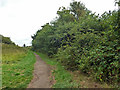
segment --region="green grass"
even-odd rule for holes
[[[2,67],[2,88],[26,88],[27,86],[30,82],[33,76],[32,74],[33,72],[35,60],[36,60],[34,55],[32,51],[25,50],[24,48],[21,48],[17,46],[5,45],[1,48],[3,48],[3,52],[2,55],[3,59],[1,60],[3,60]]]
[[[3,67],[2,78],[2,87],[5,88],[26,88],[29,83],[31,80],[33,76],[32,73],[33,73],[34,65],[33,65],[35,62],[35,58],[34,54],[30,51],[29,51],[26,57],[25,57],[16,63],[8,64],[3,64],[2,69]]]
[[[76,82],[71,79],[73,78],[69,72],[65,70],[63,66],[58,62],[53,59],[49,58],[47,55],[39,53],[37,53],[41,58],[43,60],[48,64],[56,68],[55,69],[54,71],[53,69],[52,75],[54,75],[56,82],[53,86],[53,88],[77,88],[78,87],[78,83],[77,85]]]

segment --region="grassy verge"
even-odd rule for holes
[[[43,60],[48,64],[54,67],[55,67],[55,71],[54,69],[52,73],[54,75],[56,82],[53,86],[53,88],[77,88],[79,86],[81,85],[79,85],[74,81],[71,79],[73,78],[71,74],[67,71],[66,71],[62,65],[58,62],[53,59],[50,59],[47,55],[39,53],[37,53],[41,58]]]
[[[34,70],[34,65],[33,65],[35,62],[35,57],[33,53],[34,52],[29,51],[25,53],[28,53],[24,55],[26,56],[19,58],[21,57],[17,58],[16,57],[16,61],[14,60],[13,59],[10,63],[10,60],[8,64],[8,62],[3,63],[2,68],[2,88],[26,88],[29,83],[31,80],[33,76],[32,77],[33,68]]]

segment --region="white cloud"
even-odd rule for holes
[[[32,38],[31,40],[31,35],[35,34],[37,30],[41,28],[41,26],[48,22],[50,22],[54,18],[56,17],[56,13],[59,7],[61,6],[65,6],[67,7],[71,1],[72,0],[0,0],[0,34],[2,34],[9,37],[17,44],[21,45],[22,46],[25,42],[25,44],[30,45]],[[95,12],[101,13],[105,10],[113,10],[114,8],[114,0],[82,0],[80,1],[84,2],[87,8]]]

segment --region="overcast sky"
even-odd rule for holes
[[[73,0],[0,0],[0,34],[2,34],[4,36],[10,37],[12,41],[21,46],[25,43],[27,45],[31,45],[31,40],[32,42],[31,35],[35,34],[37,30],[41,28],[41,26],[51,21],[57,16],[56,13],[59,8],[59,7],[63,6],[68,7],[71,1]],[[105,11],[107,11],[117,9],[114,4],[115,4],[114,0],[77,0],[75,1],[80,1],[85,4],[86,7],[93,12],[95,12],[101,14]]]

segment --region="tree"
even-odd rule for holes
[[[71,3],[70,4],[70,10],[78,20],[79,18],[79,17],[84,15],[85,13],[85,9],[86,9],[84,4],[80,2],[74,1]]]
[[[71,13],[70,14],[70,10],[69,10],[64,7],[60,7],[58,11],[57,10],[58,17],[59,15],[58,22],[64,23],[65,22],[73,22],[75,19],[74,15]]]

